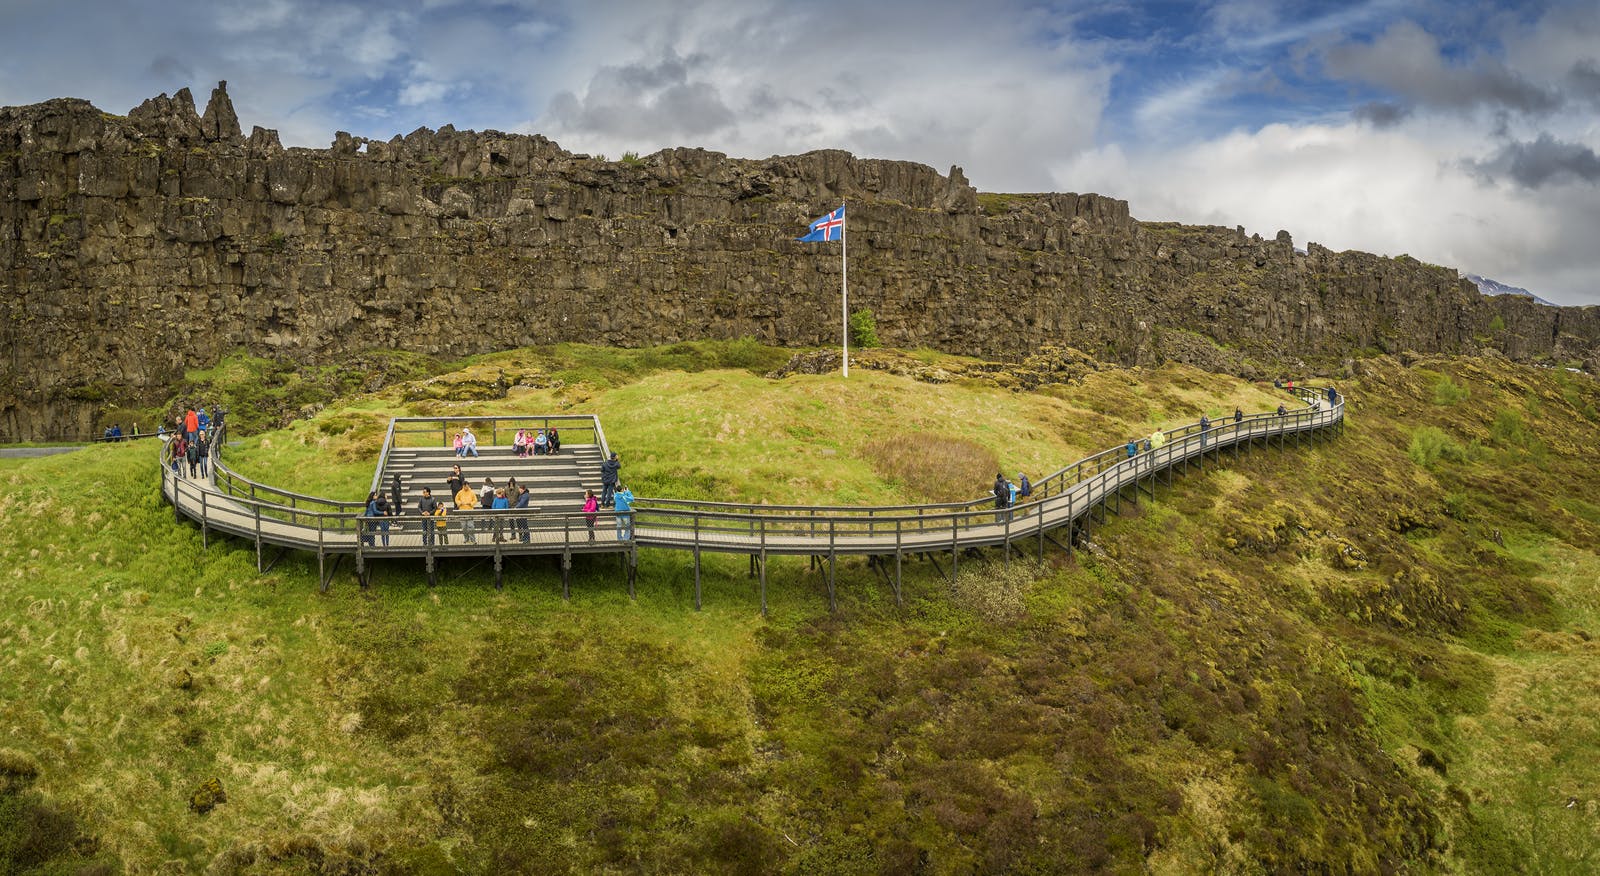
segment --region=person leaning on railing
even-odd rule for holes
[[[457,512],[468,512],[478,507],[478,497],[469,484],[464,484],[455,495],[454,501]],[[470,515],[463,517],[462,531],[466,543],[476,543],[473,521]]]

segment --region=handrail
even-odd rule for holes
[[[162,488],[179,511],[201,520],[203,526],[230,531],[267,543],[322,550],[409,554],[482,553],[490,544],[469,539],[484,536],[529,543],[528,551],[624,550],[641,546],[700,550],[873,553],[954,549],[966,545],[999,544],[1072,523],[1127,485],[1207,453],[1260,437],[1312,431],[1339,423],[1344,416],[1344,396],[1325,406],[1321,390],[1298,386],[1293,395],[1307,406],[1283,415],[1267,413],[1225,419],[1201,429],[1198,422],[1170,429],[1171,441],[1127,457],[1124,445],[1097,452],[1042,478],[1029,499],[1007,508],[994,508],[990,496],[964,502],[884,506],[784,506],[642,498],[628,515],[635,540],[619,540],[611,528],[623,516],[607,510],[590,515],[570,510],[519,509],[456,511],[441,520],[410,515],[366,519],[363,505],[294,493],[258,483],[236,473],[221,461],[222,432],[212,444],[213,478],[199,481],[169,474],[170,442],[162,442]],[[397,418],[389,428],[392,436],[400,423],[489,418]],[[563,419],[599,421],[593,417],[561,415]],[[542,418],[499,417],[502,422]]]

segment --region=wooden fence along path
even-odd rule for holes
[[[358,579],[368,583],[372,558],[421,557],[433,584],[441,557],[487,557],[493,559],[496,588],[500,587],[506,557],[559,554],[566,596],[573,555],[622,555],[630,596],[634,593],[639,548],[675,549],[693,552],[696,608],[701,607],[701,553],[741,553],[751,557],[751,574],[760,578],[761,607],[766,612],[766,561],[771,555],[808,556],[825,567],[830,606],[835,607],[835,568],[838,555],[870,556],[900,599],[901,567],[906,555],[937,561],[938,553],[949,552],[951,581],[966,548],[1002,547],[1008,562],[1012,551],[1034,549],[1042,560],[1047,541],[1070,553],[1075,534],[1086,534],[1124,501],[1135,503],[1159,481],[1223,453],[1237,454],[1253,446],[1317,440],[1342,431],[1346,399],[1332,390],[1303,387],[1291,391],[1303,404],[1281,415],[1271,412],[1212,422],[1204,431],[1198,422],[1169,431],[1165,445],[1129,457],[1123,444],[1075,462],[1034,483],[1032,496],[1006,511],[996,510],[992,496],[956,503],[892,506],[796,506],[638,498],[632,514],[632,539],[619,537],[616,514],[603,510],[592,527],[581,511],[545,509],[554,503],[568,509],[580,506],[584,488],[599,491],[599,461],[611,452],[597,418],[589,416],[398,418],[391,422],[372,485],[390,490],[398,477],[409,515],[374,520],[363,516],[364,504],[301,495],[255,482],[229,469],[220,454],[225,435],[213,443],[210,477],[193,479],[175,474],[164,442],[160,489],[178,517],[199,522],[204,544],[213,530],[254,541],[259,572],[268,570],[288,549],[316,552],[324,591],[344,556],[353,556]],[[442,527],[415,514],[421,486],[440,487],[435,498],[449,504],[442,480],[457,461],[474,487],[487,475],[503,486],[507,472],[528,483],[535,497],[530,509],[450,513]],[[552,427],[563,433],[561,455],[515,458],[503,447],[515,430]],[[470,425],[487,440],[480,457],[457,460],[447,444],[453,430]]]

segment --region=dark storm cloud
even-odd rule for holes
[[[1469,162],[1469,168],[1479,175],[1489,179],[1507,177],[1524,188],[1537,189],[1549,184],[1575,181],[1589,183],[1600,182],[1600,156],[1587,146],[1559,140],[1544,132],[1536,140],[1509,143],[1491,158],[1481,162]]]
[[[1574,64],[1567,76],[1567,81],[1572,97],[1576,100],[1600,107],[1600,66],[1594,59],[1586,59]]]
[[[1341,79],[1361,82],[1378,87],[1411,104],[1449,110],[1491,109],[1525,113],[1548,113],[1562,105],[1561,92],[1535,84],[1497,59],[1481,56],[1461,65],[1447,61],[1436,37],[1411,22],[1395,23],[1371,43],[1345,43],[1331,48],[1323,55],[1327,73]]]
[[[1375,128],[1387,128],[1395,126],[1411,115],[1411,111],[1407,108],[1393,103],[1379,101],[1367,103],[1357,107],[1353,112],[1353,116],[1359,121],[1365,122]]]

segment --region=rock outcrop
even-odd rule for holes
[[[1233,229],[1135,221],[1125,202],[1092,194],[993,195],[976,193],[960,172],[826,151],[754,161],[686,147],[615,161],[568,152],[542,136],[425,128],[384,142],[339,133],[328,150],[283,149],[275,132],[256,127],[246,139],[221,83],[200,115],[187,89],[153,98],[121,118],[71,98],[0,110],[0,338],[11,355],[0,365],[0,439],[94,435],[108,406],[160,404],[188,368],[205,367],[235,349],[302,362],[327,362],[369,348],[404,348],[446,356],[558,341],[637,345],[706,337],[752,336],[779,344],[828,345],[838,337],[839,248],[793,241],[811,217],[848,201],[851,304],[873,309],[883,342],[1019,360],[1043,344],[1070,346],[1102,358],[1129,363],[1175,358],[1241,369],[1341,358],[1362,351],[1470,352],[1491,345],[1516,358],[1594,359],[1600,337],[1600,308],[1550,308],[1517,297],[1485,298],[1451,269],[1311,245],[1300,255],[1286,233],[1268,241]]]

